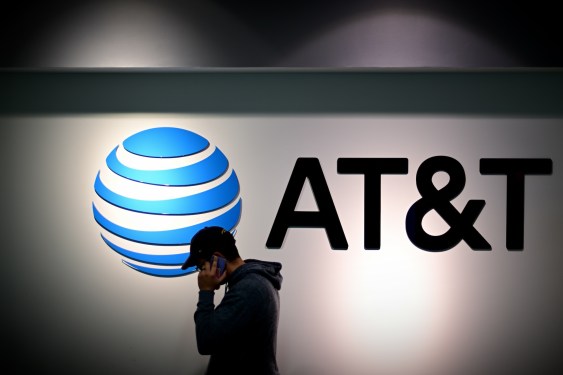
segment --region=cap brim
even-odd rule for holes
[[[195,262],[196,264],[194,257],[195,259],[194,255],[193,257],[191,252],[187,259],[181,267],[182,270],[184,270],[188,268],[196,265]]]

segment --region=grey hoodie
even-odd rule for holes
[[[232,273],[228,279],[225,295],[216,309],[213,302],[214,291],[200,291],[197,309],[194,315],[198,350],[202,355],[211,355],[206,374],[258,374],[262,375],[279,374],[276,359],[276,346],[279,315],[279,292],[283,278],[280,271],[283,266],[279,263],[249,259]]]

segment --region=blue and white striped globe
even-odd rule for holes
[[[95,194],[93,202],[94,217],[99,225],[102,238],[109,247],[121,255],[123,263],[135,270],[154,276],[167,277],[181,276],[194,272],[194,267],[181,271],[181,266],[189,255],[189,245],[194,234],[204,226],[220,226],[233,232],[240,221],[242,203],[238,178],[224,154],[203,137],[188,130],[171,127],[159,127],[142,131],[127,138],[107,156],[105,165],[100,169],[94,184]]]

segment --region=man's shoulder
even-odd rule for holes
[[[238,280],[237,285],[252,286],[258,286],[262,285],[266,286],[271,285],[271,283],[265,275],[261,275],[260,273],[255,273],[251,272],[244,275]]]
[[[270,281],[267,277],[258,273],[248,273],[242,277],[237,281],[236,285],[232,290],[237,290],[242,293],[250,295],[263,294],[269,294],[276,291],[275,289]]]

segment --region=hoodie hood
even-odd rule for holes
[[[253,259],[246,259],[244,264],[235,270],[228,281],[229,286],[233,286],[246,275],[250,273],[258,274],[270,281],[270,282],[276,290],[280,290],[283,278],[280,272],[282,268],[282,263],[265,261]]]

